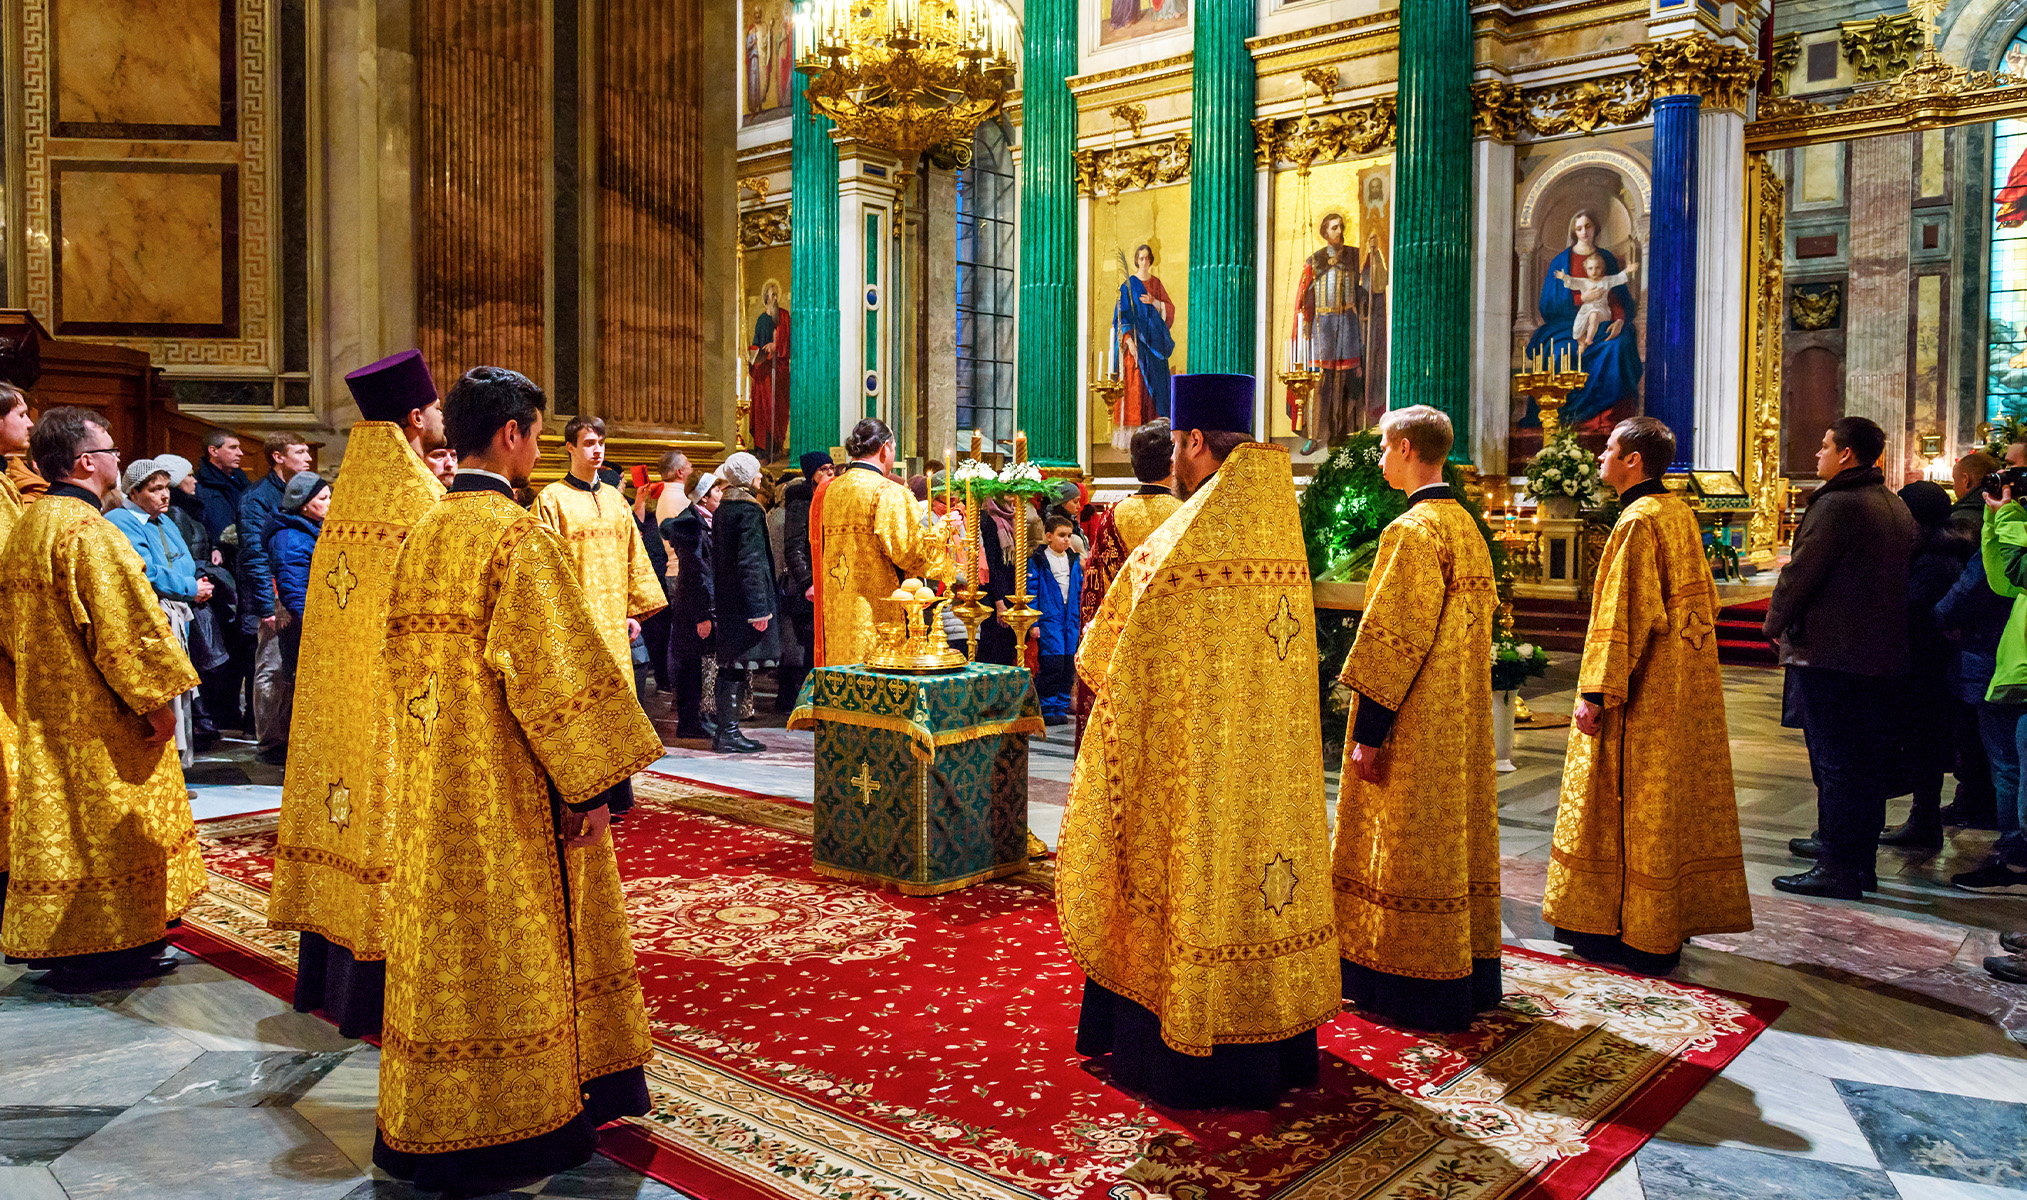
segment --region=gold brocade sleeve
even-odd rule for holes
[[[637,618],[648,616],[666,607],[668,600],[661,581],[654,569],[636,524],[629,522],[628,557],[629,568],[628,589],[628,615]]]
[[[1654,530],[1651,523],[1631,514],[1617,524],[1604,552],[1594,590],[1591,621],[1582,656],[1578,693],[1602,693],[1606,707],[1621,705],[1627,698],[1630,680],[1640,666],[1653,635],[1667,630],[1668,614],[1662,600]]]
[[[581,802],[631,776],[661,757],[662,745],[634,695],[632,684],[620,671],[598,634],[566,549],[546,528],[532,529],[502,550],[509,558],[486,644],[486,659],[500,674],[508,705],[535,754],[567,804]]]
[[[1110,674],[1113,657],[1131,611],[1134,571],[1130,559],[1128,565],[1116,576],[1107,590],[1095,616],[1083,632],[1076,658],[1076,670],[1086,686],[1096,693]]]
[[[161,608],[137,554],[115,526],[103,521],[87,525],[70,544],[70,592],[74,615],[90,646],[94,663],[112,691],[138,715],[146,715],[199,685],[199,678]]]
[[[1355,640],[1338,680],[1389,709],[1399,710],[1435,642],[1446,586],[1438,549],[1415,522],[1398,518],[1384,529],[1366,592],[1368,606],[1360,619]]]
[[[904,488],[882,489],[876,501],[874,512],[874,533],[885,554],[905,576],[921,578],[946,576],[951,568],[951,558],[939,524],[925,528],[910,494]]]

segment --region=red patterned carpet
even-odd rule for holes
[[[1187,1113],[1158,1109],[1108,1085],[1102,1068],[1073,1050],[1081,976],[1063,951],[1047,869],[937,898],[908,898],[824,879],[811,872],[806,809],[643,775],[638,806],[617,837],[659,1053],[650,1071],[657,1098],[653,1117],[608,1131],[605,1152],[705,1200],[1055,1197],[1061,1200],[1240,1197],[1485,1199],[1584,1196],[1777,1016],[1779,1003],[1622,974],[1509,947],[1505,1009],[1458,1036],[1412,1037],[1344,1014],[1322,1032],[1324,1078],[1270,1112]],[[288,937],[260,927],[272,817],[209,823],[203,832],[215,890],[191,916],[191,948],[272,987],[294,956]]]

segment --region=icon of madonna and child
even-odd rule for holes
[[[1602,443],[1613,424],[1636,411],[1643,369],[1635,321],[1637,307],[1633,289],[1638,265],[1622,263],[1613,252],[1597,244],[1602,229],[1593,211],[1579,210],[1570,218],[1567,246],[1552,259],[1544,276],[1537,304],[1541,323],[1526,343],[1525,356],[1553,359],[1566,355],[1589,375],[1583,387],[1571,393],[1560,412],[1560,425]],[[1515,439],[1538,445],[1540,421],[1536,406],[1529,399]]]

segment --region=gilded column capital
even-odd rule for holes
[[[1695,34],[1636,44],[1634,49],[1640,60],[1653,99],[1677,96],[1699,96],[1711,107],[1740,108],[1758,77],[1758,59],[1745,48],[1723,45]]]
[[[1278,132],[1276,119],[1270,118],[1255,118],[1252,123],[1254,134],[1254,156],[1256,171],[1271,171],[1278,158]]]
[[[1799,34],[1791,33],[1774,39],[1772,45],[1772,90],[1774,95],[1785,95],[1787,90],[1787,76],[1800,61],[1802,47]]]
[[[1523,94],[1520,86],[1503,81],[1493,80],[1476,83],[1472,86],[1473,108],[1473,132],[1475,137],[1485,137],[1502,142],[1511,142],[1525,121]]]
[[[1924,31],[1921,19],[1911,12],[1880,16],[1873,19],[1840,23],[1839,40],[1843,55],[1861,81],[1874,81],[1892,78],[1912,67],[1924,43]]]

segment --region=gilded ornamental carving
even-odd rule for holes
[[[1754,53],[1742,47],[1721,44],[1699,36],[1691,35],[1635,45],[1652,97],[1695,95],[1701,97],[1706,108],[1739,108],[1758,80],[1760,65]]]
[[[1923,29],[1920,20],[1910,13],[1880,16],[1869,20],[1845,22],[1839,26],[1839,40],[1844,57],[1860,80],[1875,81],[1891,78],[1913,67],[1923,44]]]
[[[744,250],[755,250],[791,242],[791,206],[785,203],[774,207],[745,210],[739,214],[739,249]]]
[[[1798,287],[1791,292],[1789,304],[1789,317],[1795,329],[1806,331],[1818,331],[1831,327],[1836,321],[1841,308],[1842,292],[1838,285],[1833,284],[1807,290]]]
[[[1359,105],[1295,117],[1258,119],[1254,121],[1256,166],[1266,171],[1279,162],[1291,162],[1302,168],[1348,156],[1372,153],[1393,147],[1396,130],[1396,105],[1393,97],[1387,96]]]
[[[1191,135],[1186,130],[1167,138],[1142,144],[1078,150],[1073,156],[1078,188],[1082,194],[1094,196],[1116,195],[1185,179],[1189,175],[1192,153]]]

